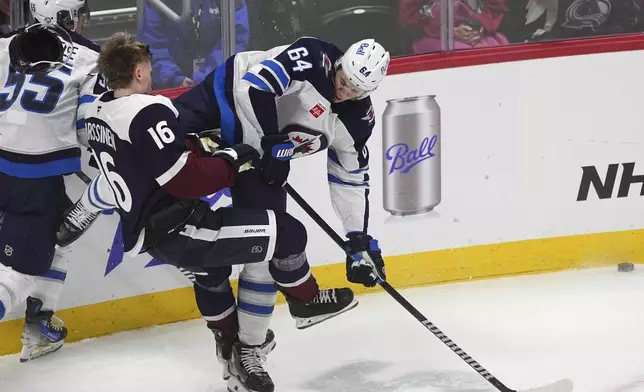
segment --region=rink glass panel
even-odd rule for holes
[[[457,51],[534,42],[575,39],[640,32],[644,30],[640,0],[611,1],[607,0],[580,1],[576,0],[542,1],[516,0],[198,0],[90,0],[91,19],[82,33],[99,44],[116,31],[128,31],[156,49],[155,90],[188,86],[198,82],[224,59],[235,52],[246,50],[262,50],[289,43],[302,36],[313,36],[332,42],[345,51],[351,43],[366,37],[374,38],[385,46],[395,58],[425,53]],[[5,0],[0,5],[0,22],[8,28],[12,12],[16,21],[17,9],[26,3],[22,0]],[[232,36],[228,45],[222,43],[222,37]],[[226,6],[234,8],[235,12],[223,12]],[[199,33],[195,34],[197,20]],[[228,36],[222,30],[229,28]]]

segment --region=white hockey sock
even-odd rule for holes
[[[36,283],[34,292],[31,296],[41,300],[43,304],[42,310],[57,311],[57,305],[66,277],[68,265],[68,259],[66,255],[68,248],[57,248],[55,252],[54,258],[50,269],[44,277],[36,277],[35,281]]]
[[[273,286],[274,281],[270,275],[268,262],[246,264],[240,274],[239,280],[238,299],[238,304],[239,338],[242,343],[249,345],[260,345],[264,343],[276,301],[277,295],[276,289]]]
[[[81,202],[86,209],[94,213],[97,213],[104,210],[112,209],[116,207],[116,203],[112,189],[104,176],[100,172],[91,182],[81,197]]]
[[[27,297],[31,294],[35,287],[35,281],[34,277],[17,272],[12,269],[0,264],[0,321],[13,309],[25,301]]]

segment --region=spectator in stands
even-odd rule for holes
[[[148,44],[153,55],[153,89],[191,86],[200,82],[220,64],[224,61],[222,49],[221,34],[221,0],[192,0],[192,15],[186,22],[176,23],[168,19],[155,7],[146,1],[144,11],[137,38],[141,42]],[[248,15],[245,0],[235,0],[235,6],[237,51],[247,50],[249,38]],[[164,0],[164,4],[181,14],[181,0]]]
[[[10,11],[13,4],[12,0],[0,0],[0,34],[6,34],[15,29],[10,25]],[[19,3],[21,3],[24,9],[24,24],[27,24],[29,15],[29,7],[28,0],[23,0]],[[16,26],[15,28],[21,27],[20,26]]]
[[[454,0],[454,49],[463,49],[507,45],[508,41],[504,35],[497,31],[508,9],[506,0]],[[416,28],[421,28],[425,34],[414,40],[412,45],[414,53],[427,53],[441,50],[441,41],[440,0],[400,0],[399,22],[403,27]]]
[[[640,0],[523,0],[511,2],[509,16],[500,29],[505,32],[511,42],[524,42],[578,38],[636,32],[640,29],[638,23],[641,18],[642,8],[644,1]]]

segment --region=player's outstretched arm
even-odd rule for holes
[[[233,185],[238,173],[249,167],[245,164],[257,158],[257,151],[249,146],[245,145],[237,145],[227,149],[208,154],[188,150],[183,139],[179,140],[175,135],[184,135],[177,120],[178,112],[169,99],[158,97],[159,102],[148,105],[139,112],[131,123],[129,135],[133,145],[141,159],[140,163],[156,178],[157,183],[169,193],[179,198],[193,199],[203,197],[217,192]],[[163,135],[165,140],[161,140],[159,135]]]
[[[369,154],[367,146],[367,142],[371,135],[375,122],[372,113],[371,102],[369,98],[356,102],[351,109],[340,113],[335,138],[328,150],[327,168],[332,204],[337,215],[341,220],[348,239],[345,243],[345,247],[351,256],[346,258],[347,280],[370,287],[376,286],[378,279],[386,280],[384,264],[378,242],[368,232],[369,206]]]

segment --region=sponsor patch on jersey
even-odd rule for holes
[[[326,111],[327,110],[325,106],[322,102],[318,101],[309,111],[310,114],[317,119],[318,118],[323,115]]]

